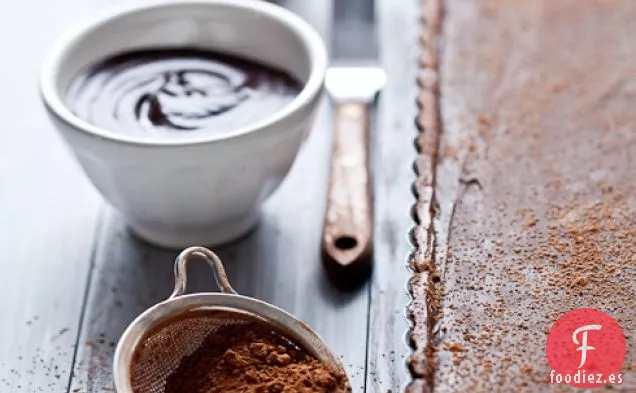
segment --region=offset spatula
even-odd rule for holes
[[[355,286],[368,276],[372,267],[373,237],[373,214],[372,177],[370,165],[370,129],[371,109],[376,95],[386,83],[386,74],[379,65],[374,6],[373,0],[334,0],[334,20],[331,65],[326,74],[326,88],[332,103],[332,116],[334,120],[332,153],[329,184],[322,243],[324,265],[328,274],[335,283],[344,286]]]

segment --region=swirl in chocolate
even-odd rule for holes
[[[194,49],[153,49],[122,53],[98,62],[76,76],[71,83],[66,99],[71,110],[79,117],[90,123],[113,132],[170,136],[190,135],[194,132],[225,133],[244,127],[264,119],[278,111],[292,101],[301,89],[300,84],[282,71],[248,60],[224,54]]]

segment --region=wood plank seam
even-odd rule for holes
[[[72,385],[74,377],[74,372],[76,364],[78,353],[81,346],[80,342],[84,323],[85,314],[87,309],[89,296],[98,252],[101,239],[105,224],[105,206],[102,204],[99,208],[97,215],[94,234],[94,238],[89,257],[89,265],[85,287],[83,293],[83,297],[81,309],[77,324],[78,328],[75,340],[75,345],[73,350],[73,354],[71,359],[69,375],[67,384],[66,393],[71,393]]]
[[[413,185],[413,190],[416,200],[412,210],[412,217],[415,225],[412,229],[410,236],[414,249],[409,258],[409,264],[413,274],[409,284],[411,302],[408,307],[408,317],[412,327],[409,333],[409,341],[413,351],[408,362],[413,381],[408,387],[408,391],[428,392],[432,391],[434,368],[431,358],[434,346],[432,332],[435,316],[438,310],[435,277],[440,277],[436,274],[435,257],[435,230],[433,221],[437,210],[435,199],[435,169],[438,157],[439,143],[442,126],[440,119],[439,88],[439,37],[442,29],[443,13],[443,0],[424,0],[421,10],[422,33],[420,37],[421,53],[419,64],[421,70],[417,81],[420,92],[417,102],[419,114],[415,122],[419,132],[414,144],[418,153],[414,168],[417,177]]]
[[[369,364],[369,353],[371,321],[372,290],[372,285],[368,284],[366,290],[368,294],[367,311],[365,338],[365,354],[363,374],[364,375],[362,383],[363,387],[363,392],[369,392],[369,382],[368,378]]]

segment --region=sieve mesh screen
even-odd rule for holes
[[[130,366],[131,380],[131,385],[134,393],[164,393],[167,379],[179,366],[183,358],[190,355],[202,344],[204,339],[222,327],[250,323],[247,319],[239,314],[212,312],[203,312],[197,311],[180,315],[163,323],[149,332],[141,341],[136,349]]]

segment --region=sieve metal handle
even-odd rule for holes
[[[190,247],[182,251],[177,257],[175,261],[174,271],[175,277],[175,286],[173,291],[169,298],[170,299],[184,294],[186,290],[187,278],[187,263],[196,257],[201,257],[210,265],[213,270],[218,288],[224,293],[237,294],[230,284],[228,279],[222,262],[218,256],[213,252],[205,247],[196,246]]]

